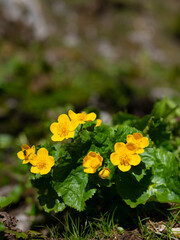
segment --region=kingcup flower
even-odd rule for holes
[[[35,154],[35,147],[34,145],[30,148],[28,145],[24,144],[21,146],[22,151],[19,151],[17,154],[18,158],[24,161],[21,163],[25,164],[29,163],[30,159],[34,158]]]
[[[101,122],[102,123],[101,119],[96,119],[96,127],[101,126]]]
[[[69,110],[68,114],[72,122],[77,122],[79,124],[83,124],[88,121],[94,121],[96,118],[96,114],[94,112],[87,114],[85,112],[79,113],[75,114],[77,113],[75,113],[71,110]]]
[[[105,179],[109,178],[110,174],[110,169],[106,167],[105,167],[99,172],[99,176],[103,179]]]
[[[129,149],[133,148],[131,149],[135,151],[136,151],[136,153],[140,154],[144,152],[144,148],[148,146],[149,145],[149,141],[147,137],[143,137],[141,133],[133,133],[133,135],[128,135],[127,138],[127,143],[129,143]]]
[[[54,167],[55,162],[53,157],[48,155],[48,150],[44,148],[40,148],[37,152],[37,154],[34,158],[30,160],[30,162],[32,165],[32,166],[30,170],[31,172],[36,174],[40,173],[42,175],[49,173],[52,167],[53,165]]]
[[[101,155],[95,152],[91,151],[87,154],[87,155],[83,160],[83,166],[85,167],[84,172],[89,173],[95,173],[97,169],[101,166],[102,166],[103,157],[101,156],[99,156]]]
[[[78,123],[74,121],[70,121],[69,117],[65,114],[61,114],[58,118],[58,122],[51,123],[50,130],[53,134],[54,135],[50,138],[54,141],[61,141],[65,139],[72,138],[74,137],[76,127],[78,126]]]
[[[131,169],[131,165],[135,166],[139,164],[141,162],[141,158],[140,157],[136,152],[135,150],[134,152],[132,148],[131,151],[128,147],[128,146],[129,145],[122,142],[118,142],[120,143],[116,143],[114,147],[115,151],[110,155],[110,159],[113,165],[117,165],[119,169],[120,170],[124,172],[129,171]]]

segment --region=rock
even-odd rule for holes
[[[0,26],[0,31],[1,35],[6,35],[6,31],[9,31],[10,25],[13,25],[14,23],[18,23],[20,28],[21,27],[26,27],[29,31],[32,30],[32,33],[36,40],[45,40],[52,32],[52,27],[50,23],[47,20],[44,13],[41,2],[37,0],[30,0],[32,1],[26,0],[0,0],[1,12],[2,12],[1,17],[1,21],[2,23],[2,19],[4,20],[4,24]],[[22,34],[22,32],[19,33]],[[16,34],[18,33],[17,31]]]

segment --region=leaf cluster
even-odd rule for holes
[[[176,147],[178,140],[178,133],[174,134],[174,130],[177,129],[178,122],[176,120],[180,110],[166,99],[156,103],[152,113],[142,118],[138,118],[132,115],[120,112],[115,115],[113,119],[113,126],[104,125],[97,127],[95,122],[88,122],[77,128],[75,137],[71,142],[59,143],[55,145],[49,144],[45,146],[54,158],[56,162],[52,172],[43,176],[37,175],[32,177],[31,181],[34,187],[38,188],[38,198],[40,203],[47,212],[52,211],[58,212],[63,210],[67,207],[73,208],[79,211],[85,210],[87,200],[94,196],[103,198],[101,189],[105,188],[107,192],[111,189],[118,194],[117,202],[121,199],[132,208],[140,204],[144,204],[148,201],[157,201],[163,203],[171,202],[180,203],[180,175],[179,169],[180,165],[179,158],[179,153]],[[149,138],[150,144],[141,155],[141,163],[137,166],[133,166],[129,172],[122,172],[110,162],[110,155],[114,150],[115,143],[120,142],[126,143],[127,134],[131,134],[139,132]],[[99,153],[103,158],[103,166],[99,168],[95,174],[88,174],[83,171],[83,160],[90,150]],[[104,167],[108,167],[111,171],[110,177],[104,180],[99,177],[98,173]]]

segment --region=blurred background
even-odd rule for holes
[[[153,104],[157,99],[167,96],[179,105],[180,74],[180,0],[151,0],[147,1],[139,0],[50,0],[0,0],[0,159],[0,165],[2,173],[0,179],[1,186],[24,180],[21,174],[25,172],[25,167],[16,156],[16,152],[20,150],[21,143],[34,144],[42,143],[46,140],[50,141],[50,135],[49,126],[60,114],[65,113],[70,109],[79,112],[86,108],[97,112],[104,122],[108,123],[111,119],[112,114],[122,110],[140,117],[151,112]]]

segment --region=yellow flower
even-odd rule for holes
[[[52,166],[54,166],[55,162],[54,163],[54,159],[53,157],[48,155],[48,150],[44,148],[40,148],[37,152],[37,155],[31,160],[30,161],[31,165],[32,164],[31,170],[29,170],[33,173],[37,173],[36,174],[40,173],[41,175],[46,174],[49,172],[50,172]]]
[[[83,159],[83,166],[85,167],[84,172],[89,173],[95,173],[98,167],[99,168],[101,166],[102,166],[103,157],[101,156],[100,155],[100,154],[90,151],[87,156]]]
[[[27,164],[30,160],[31,159],[35,157],[35,147],[34,145],[30,148],[28,145],[24,144],[21,146],[22,151],[19,151],[17,154],[18,158],[22,160],[23,160],[23,164]]]
[[[149,145],[149,141],[147,137],[143,137],[141,133],[133,133],[133,135],[128,135],[127,138],[127,143],[129,143],[129,149],[131,150],[132,147],[132,150],[136,151],[136,153],[140,154],[144,152],[144,148],[148,146]]]
[[[128,145],[122,142],[118,143],[116,143],[114,148],[115,150],[115,152],[114,152],[110,155],[110,159],[113,165],[117,165],[120,170],[124,172],[129,171],[131,169],[131,165],[135,166],[139,164],[141,161],[141,159],[139,155],[135,152],[131,150],[129,150]]]
[[[99,176],[103,179],[109,178],[110,174],[110,169],[106,167],[105,167],[99,172]]]
[[[97,123],[96,121],[96,127],[101,126],[102,121],[100,120],[102,119],[96,119]]]
[[[96,118],[96,114],[94,112],[87,114],[85,112],[79,113],[75,114],[77,113],[75,113],[71,110],[69,110],[68,114],[72,122],[77,122],[79,124],[83,124],[88,121],[94,121]]]
[[[50,138],[54,141],[61,141],[65,139],[72,138],[74,137],[75,131],[74,131],[78,125],[76,122],[74,122],[70,121],[69,117],[65,114],[61,114],[58,118],[58,122],[51,123],[50,130],[53,134],[54,135]]]

